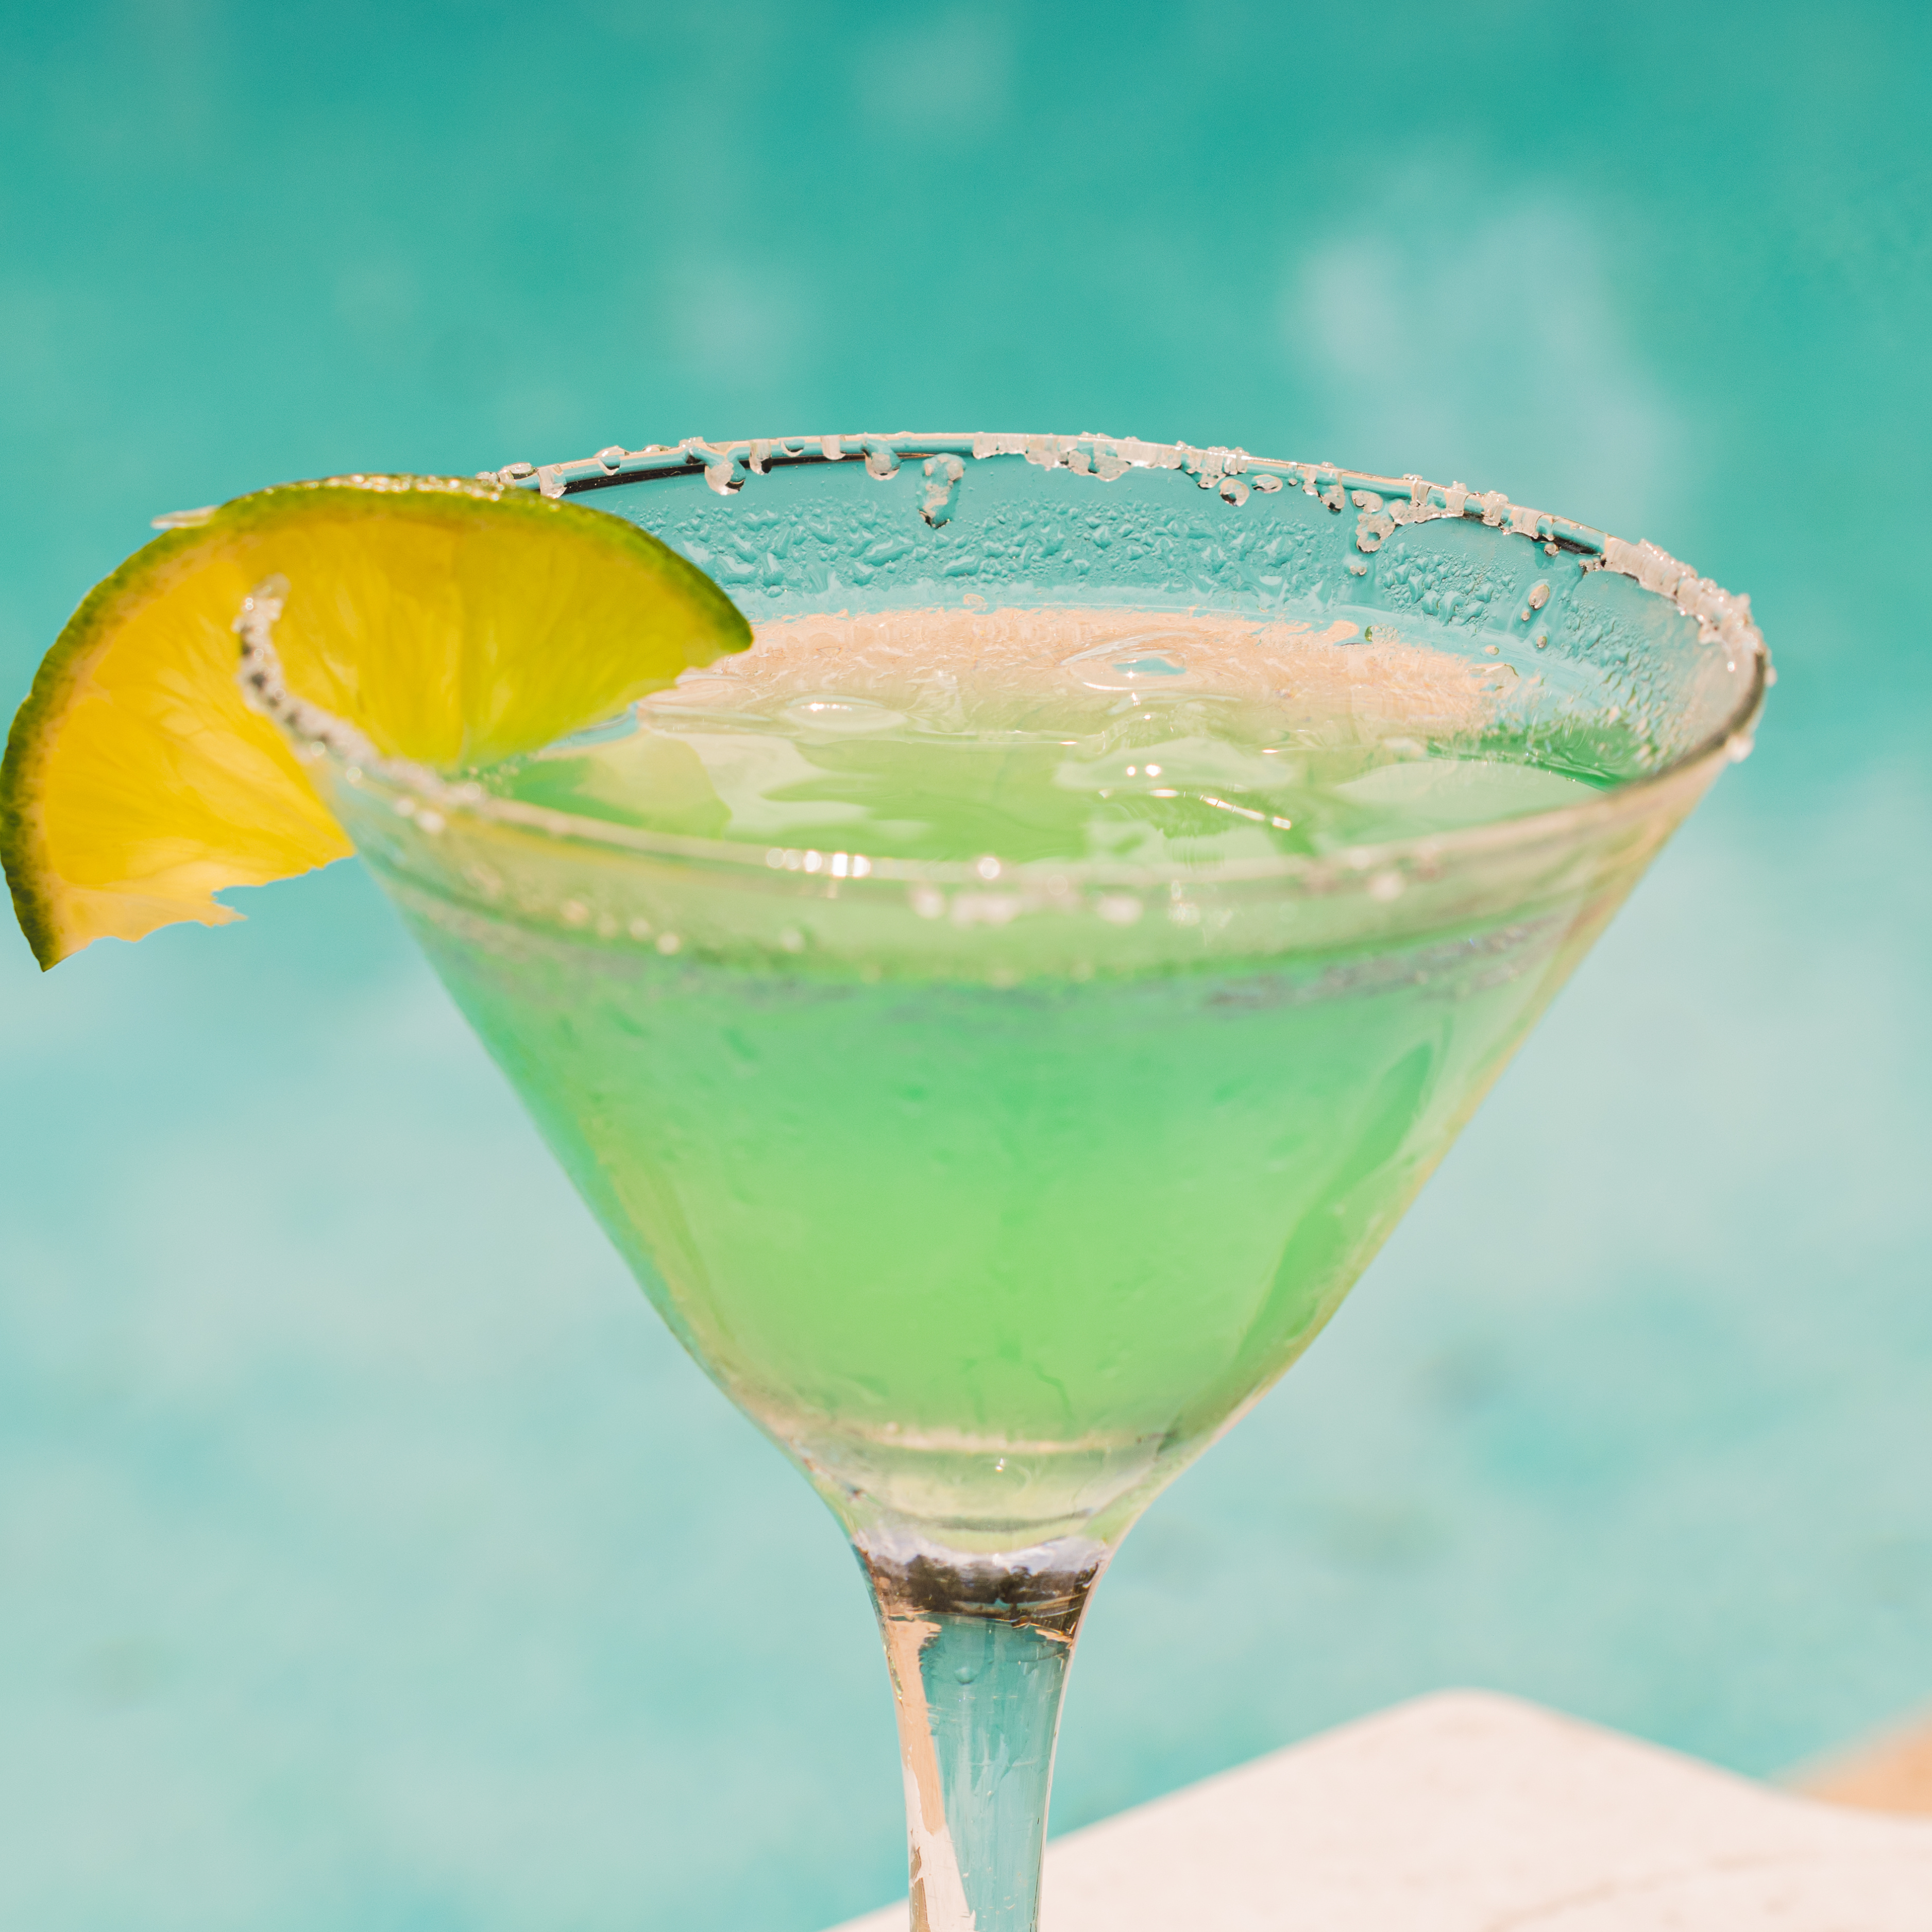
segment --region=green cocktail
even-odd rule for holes
[[[916,1924],[945,1932],[1031,1928],[1058,1697],[1088,1591],[1146,1501],[1292,1362],[1336,1307],[1550,997],[1749,727],[1766,672],[1747,610],[1654,553],[1469,493],[1108,439],[875,438],[658,450],[543,472],[547,488],[594,488],[716,572],[769,622],[753,650],[545,753],[459,776],[388,764],[276,687],[265,618],[248,633],[266,699],[315,758],[342,820],[658,1308],[701,1363],[803,1467],[852,1534],[880,1604],[906,1745]]]
[[[1412,646],[1306,641],[1310,627],[1114,614],[1096,652],[1090,616],[908,613],[893,621],[772,627],[742,663],[715,668],[621,725],[490,776],[491,792],[648,830],[701,826],[803,866],[872,868],[884,854],[978,865],[974,887],[921,902],[940,941],[922,958],[826,958],[811,920],[784,948],[663,952],[652,922],[610,946],[453,944],[434,904],[406,898],[419,938],[663,1312],[736,1398],[830,1485],[837,1504],[1002,1546],[1080,1534],[1166,1476],[1309,1341],[1387,1232],[1554,982],[1574,919],[1546,918],[1401,946],[1216,958],[1186,926],[1186,897],[1151,910],[1183,942],[1132,962],[1110,928],[1148,917],[1140,897],[1118,894],[1069,959],[1064,922],[1017,920],[998,974],[972,971],[959,925],[1003,911],[997,848],[1041,865],[1131,855],[1198,878],[1286,849],[1338,848],[1582,802],[1593,785],[1526,761],[1428,755],[1431,734],[1480,742],[1495,693],[1462,660]]]

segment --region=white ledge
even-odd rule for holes
[[[1932,1927],[1932,1824],[1841,1809],[1769,1789],[1668,1751],[1498,1695],[1457,1691],[1422,1699],[1277,1753],[1055,1840],[1048,1852],[1042,1932],[1928,1932]],[[904,1904],[854,1921],[844,1932],[904,1932]]]

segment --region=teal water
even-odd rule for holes
[[[1758,754],[1726,778],[1582,970],[1332,1329],[1281,1390],[1163,1499],[1124,1551],[1088,1624],[1060,1755],[1060,1829],[1420,1689],[1471,1682],[1513,1690],[1759,1772],[1930,1698],[1932,1323],[1922,1160],[1932,1086],[1924,544],[1898,500],[1932,423],[1932,163],[1918,98],[1932,25],[1910,6],[1627,8],[1616,23],[1509,9],[1384,21],[1227,2],[1211,9],[945,8],[284,4],[130,0],[8,13],[0,75],[0,416],[16,492],[1,532],[0,674],[8,703],[72,603],[166,511],[288,476],[385,466],[465,470],[692,433],[998,422],[1212,441],[1461,478],[1652,538],[1753,597],[1783,674]],[[16,939],[0,946],[0,1922],[61,1932],[548,1932],[818,1927],[887,1898],[902,1878],[898,1777],[884,1671],[858,1575],[798,1480],[675,1352],[358,873],[248,896],[248,926],[107,946],[42,980]]]

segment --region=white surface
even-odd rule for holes
[[[1666,1751],[1494,1694],[1450,1692],[1410,1703],[1251,1763],[1057,1840],[1048,1850],[1042,1932],[1932,1932],[1932,1823],[1846,1810],[1779,1792]],[[902,1904],[852,1922],[844,1932],[904,1932]]]

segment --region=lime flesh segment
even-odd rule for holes
[[[746,621],[712,580],[654,538],[617,517],[472,479],[369,476],[286,485],[237,500],[152,542],[88,595],[49,652],[13,725],[0,775],[0,852],[21,926],[44,968],[105,935],[131,939],[178,920],[218,925],[240,916],[214,893],[296,874],[346,854],[350,848],[276,728],[247,706],[237,683],[234,616],[251,590],[273,575],[290,584],[275,639],[290,689],[360,728],[382,752],[448,769],[486,764],[554,741],[750,640]]]

